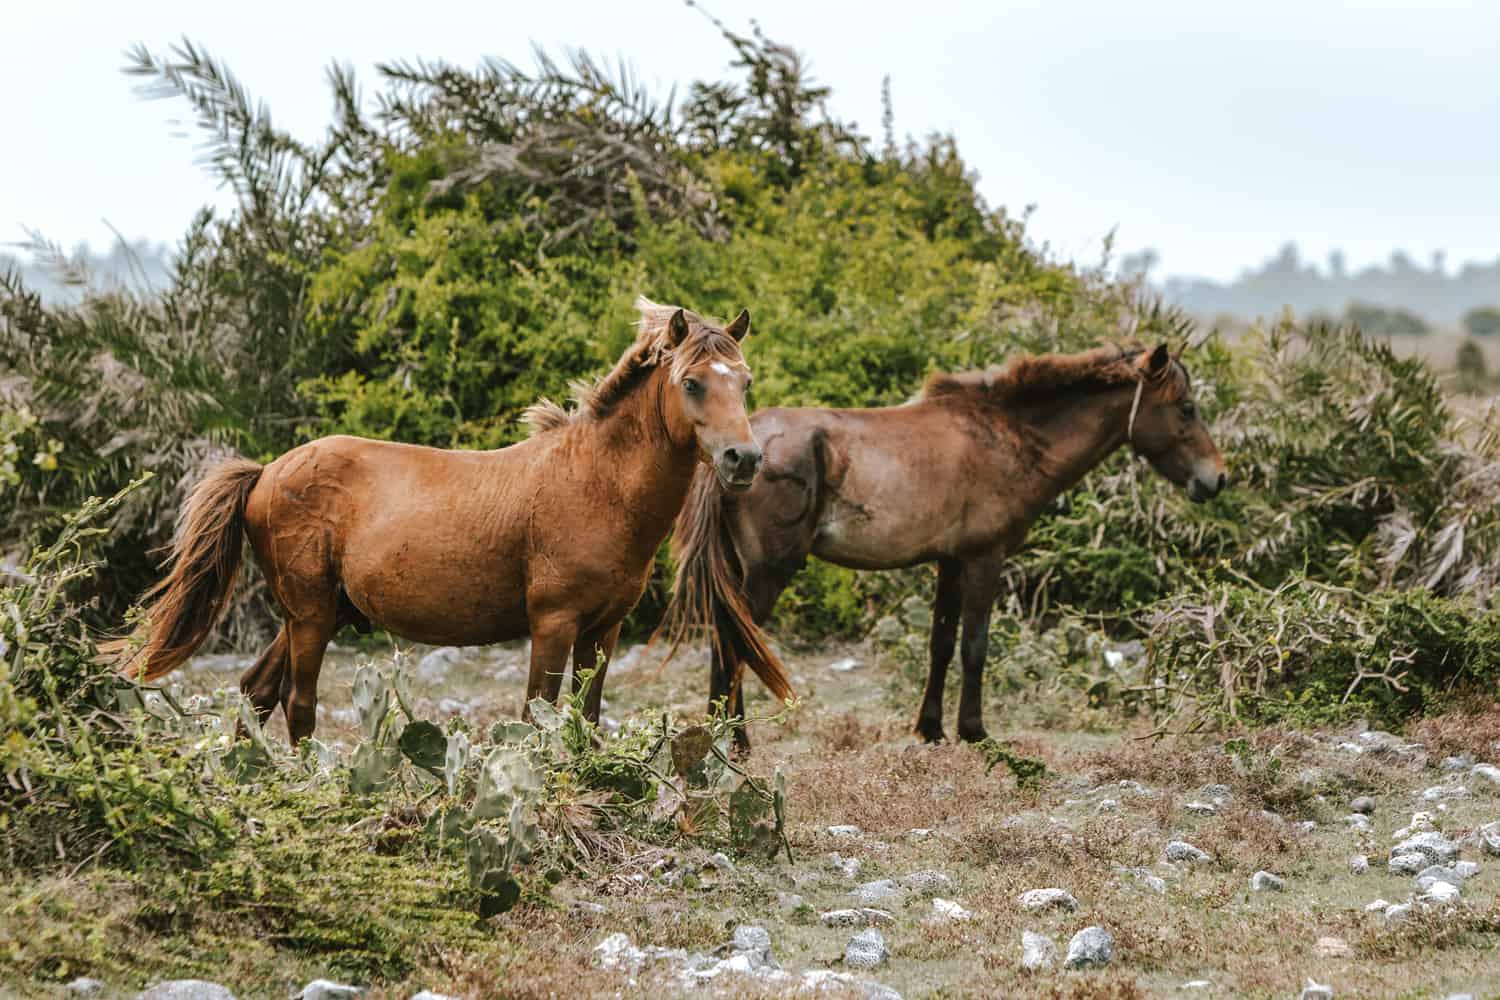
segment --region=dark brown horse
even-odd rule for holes
[[[1162,345],[1153,351],[1102,348],[1074,355],[1023,356],[996,370],[931,377],[919,398],[903,406],[869,410],[773,409],[756,413],[751,424],[765,452],[765,467],[750,491],[724,497],[701,475],[679,519],[674,544],[679,568],[666,628],[678,639],[691,625],[711,625],[714,642],[710,703],[743,718],[742,670],[767,668],[743,640],[739,620],[765,621],[779,595],[810,555],[850,568],[879,571],[935,561],[938,573],[930,647],[930,672],[915,729],[927,741],[943,740],[942,691],[961,620],[963,679],[957,728],[961,740],[982,741],[981,692],[988,624],[1005,559],[1021,545],[1031,525],[1049,504],[1125,443],[1198,502],[1215,496],[1226,484],[1225,466],[1193,402],[1189,374]]]
[[[318,677],[326,646],[340,626],[378,627],[405,638],[435,644],[476,645],[527,636],[533,640],[527,696],[556,700],[571,655],[576,691],[579,671],[609,661],[623,620],[643,592],[657,549],[677,516],[700,464],[709,466],[707,481],[733,492],[749,488],[762,460],[743,405],[750,374],[739,347],[751,324],[747,311],[721,330],[693,314],[640,299],[640,334],[611,372],[581,396],[572,414],[545,400],[527,412],[533,433],[527,441],[496,451],[450,451],[348,437],[328,437],[301,446],[264,467],[244,460],[224,463],[194,489],[179,521],[170,574],[148,594],[147,619],[134,637],[101,647],[130,676],[151,682],[180,664],[203,642],[222,613],[235,583],[245,534],[285,619],[279,634],[241,679],[241,687],[264,721],[280,703],[294,745],[314,730]],[[762,657],[764,682],[782,698],[791,696],[788,681],[773,658]],[[587,714],[597,721],[604,672],[601,666],[586,696]],[[744,622],[745,644],[761,649],[754,625]]]

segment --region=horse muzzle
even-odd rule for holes
[[[762,464],[762,451],[757,447],[751,445],[725,448],[716,458],[714,464],[715,470],[721,484],[728,491],[734,493],[742,493],[750,489],[753,484]]]
[[[1189,481],[1187,491],[1190,500],[1200,503],[1213,499],[1221,493],[1227,486],[1227,474],[1223,471],[1217,471],[1208,475],[1193,474]]]

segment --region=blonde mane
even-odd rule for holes
[[[746,368],[738,343],[719,326],[712,324],[696,313],[682,309],[688,325],[688,335],[680,345],[672,346],[668,324],[680,307],[656,303],[640,295],[634,305],[640,315],[637,337],[610,372],[593,382],[579,380],[571,384],[575,406],[570,410],[544,397],[524,411],[522,418],[533,436],[585,419],[603,419],[657,368],[670,364],[670,377],[675,381],[681,379],[688,370],[704,362],[717,361],[742,369]]]

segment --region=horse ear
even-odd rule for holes
[[[742,341],[750,332],[750,316],[747,309],[742,309],[739,315],[725,328],[724,332],[731,336],[737,342]]]
[[[684,310],[679,308],[672,315],[668,324],[668,335],[673,347],[678,347],[687,339],[689,332]]]
[[[1154,379],[1161,377],[1167,370],[1172,360],[1168,345],[1164,341],[1152,351],[1147,361],[1147,376]]]

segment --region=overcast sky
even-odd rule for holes
[[[1116,227],[1120,249],[1157,248],[1164,272],[1228,278],[1294,239],[1313,260],[1340,246],[1353,266],[1384,260],[1398,247],[1424,262],[1444,250],[1450,265],[1500,257],[1500,0],[1402,2],[1118,0],[859,2],[760,0],[752,6],[768,34],[802,49],[820,80],[834,88],[833,111],[878,133],[881,77],[891,75],[899,133],[953,132],[990,202],[1017,210],[1036,205],[1032,233],[1062,256],[1094,260],[1106,233]],[[111,226],[126,236],[174,242],[197,206],[222,196],[194,161],[192,142],[174,122],[183,106],[141,100],[119,70],[126,47],[140,41],[160,50],[184,34],[224,60],[283,125],[311,138],[329,113],[323,70],[332,59],[354,64],[371,89],[375,62],[400,57],[441,58],[468,65],[490,54],[525,61],[533,42],[623,56],[661,85],[728,74],[729,50],[706,20],[679,0],[382,3],[321,0],[225,5],[157,0],[128,4],[9,0],[0,30],[0,242],[23,238],[26,225],[63,244],[108,244]],[[709,8],[738,28],[747,5],[711,0]]]

